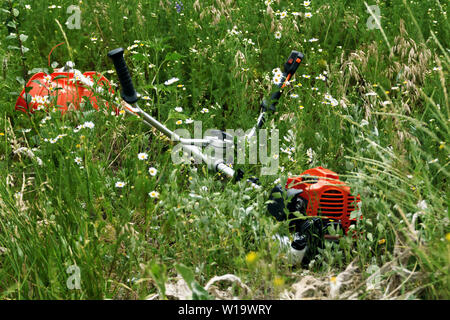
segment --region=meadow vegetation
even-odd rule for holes
[[[5,299],[167,299],[181,277],[190,285],[194,298],[235,297],[246,299],[332,298],[343,299],[450,299],[449,170],[449,41],[448,2],[437,0],[418,1],[400,0],[378,1],[208,0],[44,1],[4,0],[0,6],[0,190],[0,298]],[[50,73],[70,59],[80,71],[99,71],[117,87],[118,79],[106,52],[122,46],[136,88],[141,95],[140,106],[169,127],[193,129],[192,120],[202,121],[203,128],[250,129],[255,123],[261,100],[273,90],[272,71],[282,65],[293,49],[306,56],[266,126],[280,130],[280,168],[276,176],[260,176],[261,189],[254,189],[244,182],[236,183],[210,171],[204,165],[188,166],[171,163],[172,144],[134,117],[115,111],[104,103],[97,112],[90,103],[62,115],[51,103],[32,115],[13,110],[17,97],[30,77],[38,71]],[[362,220],[355,226],[361,237],[343,237],[338,244],[329,243],[306,269],[291,267],[272,236],[289,233],[287,223],[277,223],[266,211],[268,196],[273,184],[318,165],[337,172],[362,199]],[[66,22],[74,12],[66,13],[71,4],[80,8],[81,27],[70,29]],[[69,267],[75,265],[80,269],[81,288],[69,289]],[[223,281],[204,289],[210,278],[232,273],[243,282]],[[381,29],[367,26],[375,18],[367,11],[370,5],[379,6]],[[240,165],[247,175],[259,176],[260,165]],[[107,98],[110,107],[117,100],[117,96]]]

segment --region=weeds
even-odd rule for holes
[[[67,7],[73,3],[63,0],[51,3],[16,0],[2,3],[1,47],[0,118],[0,290],[2,299],[134,299],[183,297],[265,299],[269,298],[394,299],[448,299],[450,250],[448,200],[449,131],[448,78],[449,57],[447,3],[437,2],[387,1],[379,4],[382,30],[367,30],[367,3],[314,1],[166,1],[80,2],[82,29],[68,29],[64,23],[68,18]],[[277,176],[261,177],[262,190],[254,190],[244,183],[233,183],[198,166],[173,165],[170,156],[172,145],[134,118],[101,105],[99,112],[86,102],[79,111],[69,110],[65,115],[49,106],[31,116],[13,110],[17,96],[30,76],[37,71],[51,72],[70,58],[81,71],[96,70],[114,82],[118,81],[105,53],[118,46],[126,48],[126,59],[141,97],[141,107],[171,128],[183,127],[192,131],[192,120],[202,120],[204,128],[249,128],[254,125],[261,99],[271,90],[272,69],[279,67],[291,49],[303,52],[306,58],[278,104],[278,115],[266,124],[278,128],[281,136],[280,170]],[[308,269],[292,269],[271,236],[288,233],[288,225],[275,222],[266,212],[268,192],[275,181],[319,165],[337,172],[361,195],[363,220],[354,228],[359,236],[342,238],[339,243],[329,243],[311,263]],[[69,289],[67,282],[73,265],[80,269],[81,289]],[[258,175],[258,166],[242,165],[246,173]],[[117,96],[104,97],[111,107]],[[54,50],[47,62],[49,51],[58,43],[65,42]]]

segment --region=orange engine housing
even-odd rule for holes
[[[289,177],[286,184],[286,189],[300,189],[303,191],[297,195],[307,201],[306,215],[311,216],[320,216],[330,220],[340,222],[346,235],[351,224],[356,222],[356,218],[350,219],[351,212],[355,211],[360,200],[360,195],[353,196],[350,191],[350,187],[343,182],[339,180],[339,176],[333,171],[321,167],[317,167],[305,171],[299,176]]]

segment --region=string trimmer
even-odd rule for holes
[[[320,167],[307,170],[298,176],[289,177],[285,186],[277,185],[271,191],[267,210],[279,221],[289,220],[289,226],[294,235],[290,250],[293,263],[307,263],[317,252],[317,248],[323,247],[325,239],[337,241],[337,237],[329,236],[329,226],[341,228],[347,234],[351,224],[356,223],[356,218],[350,216],[360,201],[360,197],[351,195],[350,187],[340,180],[336,173]],[[227,150],[234,147],[234,137],[228,133],[217,130],[209,131],[210,134],[200,139],[186,139],[171,130],[140,108],[138,104],[138,95],[135,90],[123,55],[124,51],[121,47],[108,53],[114,64],[121,86],[121,95],[126,112],[140,117],[145,124],[156,129],[173,141],[179,143],[184,151],[207,164],[210,169],[238,181],[244,177],[243,170],[235,170],[228,166],[223,157]],[[16,109],[27,112],[46,104],[44,100],[53,97],[63,113],[71,104],[76,110],[84,99],[90,101],[97,110],[98,106],[94,91],[112,90],[107,79],[94,72],[81,73],[73,68],[73,64],[67,63],[64,68],[50,75],[39,73],[33,76],[27,84],[27,92],[23,90],[17,101]],[[292,78],[304,57],[300,52],[292,51],[285,64],[277,89],[268,100],[264,99],[261,105],[261,111],[255,125],[245,137],[249,139],[254,138],[258,130],[262,128],[267,112],[274,112],[283,89]],[[255,187],[260,188],[257,179],[251,178],[246,180]],[[202,147],[214,150],[213,156],[202,151]]]
[[[278,221],[289,220],[291,229],[294,233],[294,239],[291,244],[291,251],[293,262],[308,262],[315,254],[317,248],[322,247],[324,239],[336,240],[338,238],[327,235],[330,225],[341,227],[347,235],[350,225],[356,222],[356,218],[350,218],[350,214],[355,210],[360,198],[351,195],[350,187],[340,180],[336,173],[320,167],[307,170],[298,176],[289,177],[285,186],[277,185],[271,192],[268,210]],[[212,157],[202,152],[198,145],[205,147],[212,146],[220,154],[234,144],[234,138],[225,132],[219,131],[215,135],[201,139],[183,139],[144,111],[138,105],[138,96],[136,92],[123,55],[124,51],[121,47],[109,52],[108,56],[112,59],[118,75],[121,86],[121,98],[132,107],[127,109],[143,119],[144,123],[156,129],[174,141],[181,143],[184,150],[203,160],[210,169],[224,174],[238,181],[243,177],[243,173],[240,169],[236,171],[226,165],[223,158]],[[304,57],[302,53],[293,50],[284,65],[284,69],[276,92],[272,94],[270,100],[263,100],[260,113],[255,126],[246,137],[251,139],[264,124],[266,113],[275,110],[283,89],[296,71]],[[257,180],[251,178],[246,181],[257,187]],[[297,214],[313,217],[306,220]]]

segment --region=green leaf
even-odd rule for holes
[[[155,262],[151,262],[148,270],[150,274],[150,276],[154,279],[160,293],[163,298],[165,298],[165,293],[166,287],[165,289],[166,275],[166,269],[164,265],[159,264]]]
[[[21,77],[16,77],[16,81],[18,81],[23,87],[25,84],[25,80]]]
[[[177,271],[183,278],[186,282],[189,288],[192,290],[192,283],[195,281],[193,272],[186,266],[182,264],[177,264],[176,263],[175,268]]]
[[[11,50],[20,50],[20,48],[16,46],[8,46],[7,48]]]
[[[68,78],[67,76],[63,75],[59,75],[55,77],[54,76],[53,80],[63,79]]]
[[[167,120],[171,119],[182,120],[186,120],[188,117],[184,114],[176,111],[172,109],[169,112],[169,114]]]
[[[168,53],[165,58],[166,61],[173,61],[178,60],[183,57],[179,54],[175,52],[170,52],[172,53]]]
[[[44,86],[40,81],[35,79],[36,80],[32,80],[32,82],[39,84],[40,86]]]
[[[207,300],[211,299],[211,297],[207,291],[197,282],[195,281],[193,272],[186,266],[182,264],[176,264],[175,267],[177,271],[183,278],[192,292],[192,299],[195,300]]]
[[[147,57],[142,54],[135,54],[130,57],[133,59],[139,61],[146,61],[148,60]]]
[[[25,42],[28,38],[28,36],[24,34],[20,34],[19,39],[23,42]]]
[[[17,35],[14,33],[9,34],[5,39],[8,40],[17,38]]]
[[[16,28],[16,24],[12,21],[11,21],[7,23],[7,26],[15,29]]]

